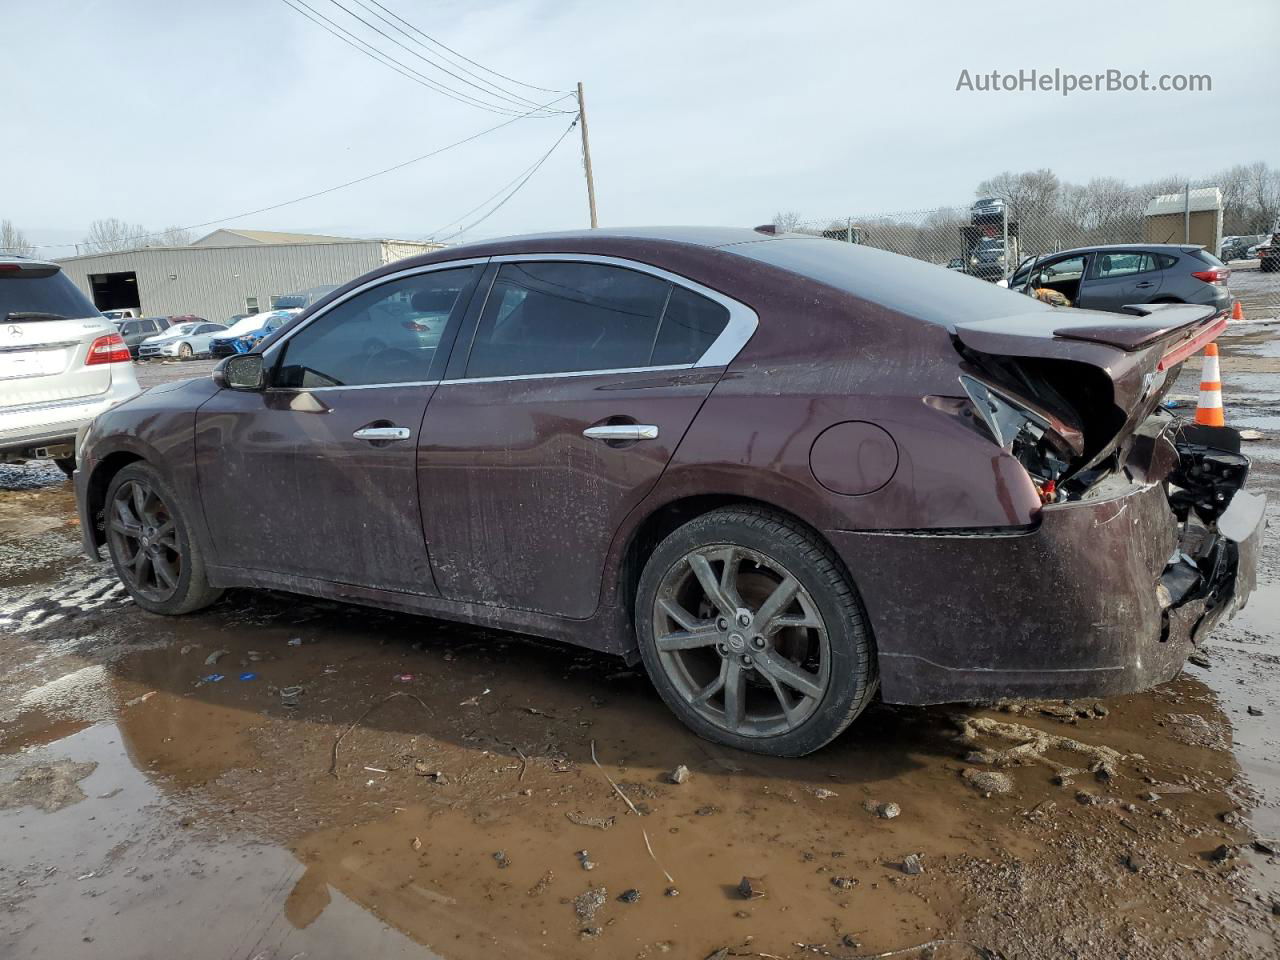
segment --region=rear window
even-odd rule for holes
[[[872,302],[951,330],[955,323],[1007,316],[1034,314],[1055,309],[1033,299],[955,271],[939,271],[935,265],[874,248],[825,239],[789,237],[731,244],[722,249],[799,275]]]
[[[1205,249],[1201,248],[1190,253],[1189,255],[1211,266],[1224,266],[1223,262]]]
[[[0,273],[0,319],[6,319],[10,313],[35,312],[76,319],[99,316],[99,311],[62,271],[49,275],[24,276],[24,271],[13,272],[4,271]]]

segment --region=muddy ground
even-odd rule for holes
[[[1280,325],[1234,325],[1223,340],[1228,422],[1258,430],[1252,484],[1272,498],[1259,592],[1234,622],[1214,632],[1201,665],[1151,693],[1093,701],[906,709],[876,704],[834,745],[804,760],[769,760],[716,747],[692,736],[668,714],[643,675],[612,659],[506,634],[282,595],[233,592],[209,612],[183,619],[154,618],[127,601],[107,566],[81,558],[70,486],[50,464],[0,468],[0,957],[273,958],[862,957],[1129,958],[1280,957],[1280,442]],[[150,365],[147,380],[204,372],[197,365]],[[1173,397],[1193,398],[1199,369],[1185,374]],[[692,771],[684,784],[667,782],[678,763]]]

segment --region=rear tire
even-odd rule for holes
[[[141,608],[157,614],[180,615],[207,607],[219,599],[223,591],[209,586],[203,555],[193,537],[185,508],[157,470],[146,463],[132,463],[120,470],[108,485],[103,511],[107,546],[114,567],[123,584]]]
[[[765,509],[745,506],[722,508],[700,516],[674,531],[653,551],[641,575],[635,606],[638,648],[650,678],[667,705],[688,726],[706,739],[747,751],[778,756],[801,756],[819,749],[843,732],[869,703],[878,686],[878,671],[869,629],[854,588],[835,553],[814,532],[785,517]]]
[[[76,469],[76,458],[73,456],[64,458],[55,458],[54,462],[67,477],[71,477]]]

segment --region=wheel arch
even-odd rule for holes
[[[792,511],[760,499],[740,494],[709,493],[686,496],[656,506],[632,530],[621,553],[618,583],[618,607],[625,613],[624,624],[627,650],[634,651],[637,645],[635,634],[635,605],[641,574],[648,559],[661,541],[684,524],[711,511],[727,507],[753,507],[770,513],[802,528],[830,551],[832,557],[847,579],[859,605],[865,610],[856,579],[832,543],[817,527]],[[870,639],[874,650],[875,642],[873,633]],[[870,619],[866,623],[870,634]]]
[[[115,476],[129,464],[147,460],[143,455],[133,450],[123,449],[114,451],[98,461],[89,477],[85,488],[86,506],[86,515],[92,519],[92,525],[89,532],[96,549],[102,547],[105,542],[105,528],[103,520],[103,511],[107,490]]]

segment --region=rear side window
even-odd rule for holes
[[[1102,254],[1098,257],[1098,279],[1107,279],[1147,272],[1156,269],[1154,256],[1148,253],[1134,252]]]
[[[652,365],[690,364],[697,361],[726,327],[729,319],[729,310],[715,301],[682,287],[674,286],[663,316],[651,360]]]
[[[637,271],[601,264],[562,262],[505,263],[499,270],[475,335],[465,374],[468,378],[573,372],[648,366],[659,322],[671,285],[666,281]]]
[[[477,328],[464,376],[471,378],[600,371],[695,363],[728,324],[729,310],[708,298],[649,274],[613,265],[565,262],[533,262],[502,265]]]
[[[329,310],[288,339],[272,386],[291,388],[404,383],[428,380],[435,372],[437,352],[446,323],[464,305],[477,271],[472,267],[434,271],[396,279],[366,291]]]
[[[1177,257],[1165,254],[1155,254],[1158,268],[1162,270],[1173,268],[1179,262]]]
[[[0,319],[7,319],[10,313],[28,313],[49,314],[72,319],[99,317],[99,311],[61,270],[51,274],[43,270],[39,276],[26,271],[0,271]]]

